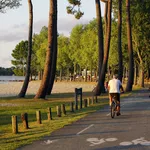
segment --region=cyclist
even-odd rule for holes
[[[108,84],[109,98],[109,104],[111,105],[112,100],[113,96],[115,96],[117,100],[118,105],[117,108],[117,116],[121,115],[120,112],[120,89],[123,93],[124,91],[121,81],[117,78],[117,75],[113,75],[113,79],[110,80]]]

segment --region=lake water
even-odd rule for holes
[[[24,81],[25,77],[23,76],[0,76],[0,83],[12,82],[17,81]]]

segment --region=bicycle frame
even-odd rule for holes
[[[117,112],[117,105],[118,107],[117,100],[115,98],[117,97],[113,96],[112,98],[111,109],[111,118],[114,118]]]

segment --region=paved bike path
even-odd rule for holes
[[[146,88],[138,92],[133,94],[127,98],[121,100],[121,116],[116,117],[113,119],[111,119],[109,111],[109,107],[105,107],[105,108],[101,110],[91,114],[70,125],[65,126],[65,127],[54,132],[49,136],[46,137],[41,140],[34,142],[30,145],[28,145],[18,149],[19,150],[51,150],[49,149],[56,150],[124,150],[128,149],[133,150],[150,150],[150,103],[149,92]]]

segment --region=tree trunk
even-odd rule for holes
[[[150,78],[150,67],[148,67],[148,81]]]
[[[98,70],[99,76],[100,76],[102,68],[103,59],[104,55],[103,40],[103,31],[102,24],[101,11],[100,0],[95,0],[96,6],[96,14],[97,18],[98,32],[98,51],[99,55],[98,60],[98,69],[99,71]]]
[[[97,81],[97,70],[98,69],[94,70],[94,81],[98,82]]]
[[[134,74],[134,85],[137,85],[137,66],[135,62]]]
[[[30,73],[30,81],[33,81],[33,75],[34,74]]]
[[[109,81],[111,77],[111,73],[109,65],[108,68],[108,76],[107,80]]]
[[[53,49],[53,54],[52,67],[50,75],[49,86],[48,84],[47,94],[50,95],[52,91],[53,86],[55,78],[56,70],[57,56],[57,0],[55,0],[55,7],[54,5],[55,9],[55,13],[54,16],[55,14],[54,21],[54,30],[53,28],[54,32],[54,36]]]
[[[108,21],[108,0],[102,0],[100,1],[105,2],[105,7],[104,18],[105,30],[104,34],[105,32],[104,40],[104,44],[106,47],[107,39],[107,35]],[[105,49],[105,48],[104,47],[104,49]],[[103,57],[103,59],[104,59],[104,58]],[[104,90],[104,87],[103,88]]]
[[[87,69],[85,69],[85,77],[84,81],[87,82]]]
[[[126,80],[128,77],[128,68],[126,66],[125,75]]]
[[[112,4],[112,0],[108,0],[108,21],[107,30],[107,34],[106,32],[107,36],[105,45],[105,49],[103,62],[101,74],[99,78],[98,84],[97,84],[94,95],[100,95],[104,89],[105,76],[106,74],[108,60],[109,52],[110,45],[111,31],[111,16]]]
[[[90,71],[90,82],[92,82],[92,66],[91,64]]]
[[[144,87],[144,73],[143,64],[140,64],[139,77],[139,83],[140,87]]]
[[[48,32],[48,45],[46,55],[46,60],[44,70],[42,82],[41,81],[40,87],[35,97],[36,98],[45,98],[47,93],[47,90],[49,82],[50,77],[50,73],[52,66],[52,61],[53,47],[54,35],[53,37],[54,33],[54,26],[55,20],[54,22],[55,15],[54,17],[55,12],[54,8],[55,9],[54,5],[55,7],[54,3],[55,5],[55,0],[49,0],[50,2],[49,17]]]
[[[126,70],[124,66],[123,68],[123,73],[122,84],[126,83],[125,82],[125,72]]]
[[[41,71],[39,71],[38,74],[38,80],[41,80],[42,78]]]
[[[76,73],[77,67],[75,66],[77,66],[75,62],[74,64],[74,75],[76,75]]]
[[[62,67],[60,70],[60,81],[62,81]]]
[[[107,33],[106,35],[107,31],[108,19],[108,2],[105,2],[105,11],[104,15],[105,29],[105,42],[103,43],[106,43]]]
[[[118,77],[121,82],[122,82],[123,72],[123,68],[122,53],[122,49],[121,45],[122,41],[121,35],[122,31],[121,33],[122,29],[122,0],[118,0],[118,8],[119,6],[118,13],[118,50],[119,64]]]
[[[126,5],[127,21],[127,32],[128,46],[129,60],[129,64],[128,79],[126,89],[126,91],[132,91],[132,88],[134,80],[134,64],[133,55],[132,40],[131,26],[130,15],[130,0],[126,0]]]
[[[95,94],[98,95],[100,94],[100,88],[98,87],[103,86],[102,88],[104,89],[104,84],[102,85],[100,85],[100,77],[102,72],[102,68],[104,56],[104,46],[103,42],[104,44],[103,39],[103,28],[102,24],[101,9],[100,2],[99,0],[95,0],[96,6],[97,21],[98,27],[98,47],[99,51],[98,49],[99,54],[98,59],[99,60],[98,63],[98,74],[99,78],[98,79],[98,83],[96,87]],[[105,26],[106,24],[105,28],[107,25],[106,26],[107,22],[107,9],[106,11],[107,7],[107,2],[106,4],[105,15],[106,19],[105,22],[106,20],[105,24],[106,22]]]
[[[27,59],[26,72],[24,83],[20,92],[18,96],[19,97],[25,97],[26,92],[28,87],[30,76],[31,65],[31,61],[32,45],[32,38],[33,22],[33,9],[32,0],[28,0],[29,12],[29,27],[28,42],[28,55]]]

